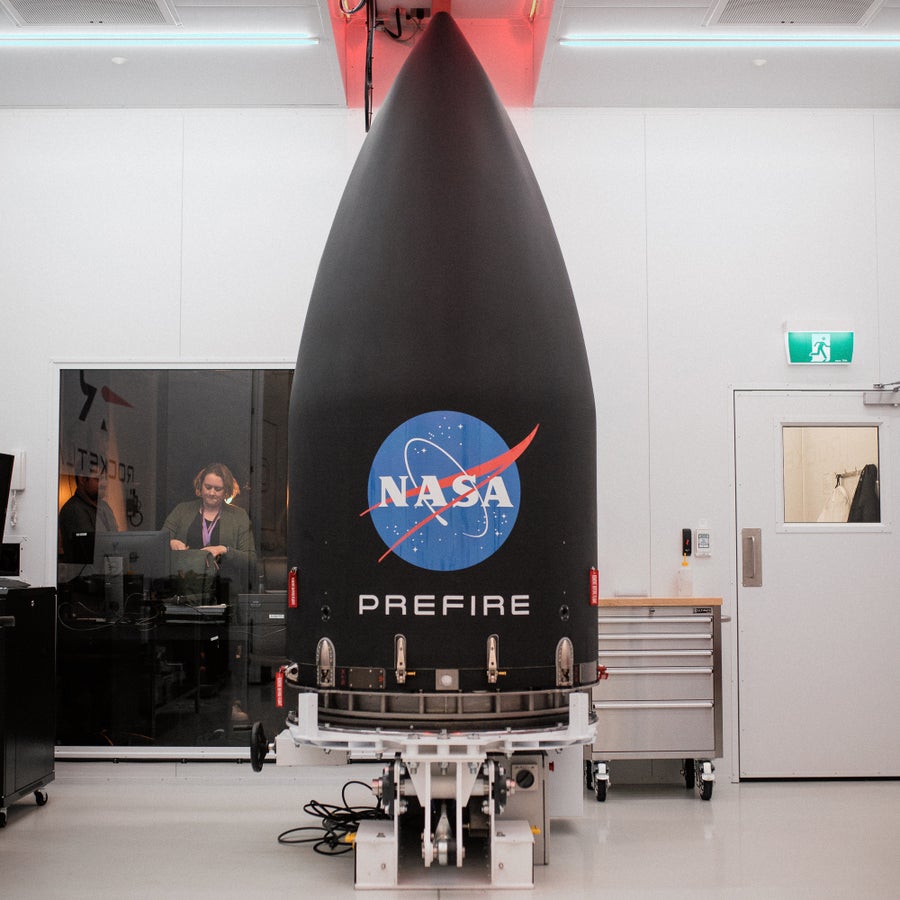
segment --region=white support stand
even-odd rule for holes
[[[385,823],[373,821],[362,821],[358,830],[355,841],[355,886],[360,889],[376,889],[395,888],[398,883],[398,836],[396,830],[396,823]]]
[[[358,889],[412,888],[533,888],[533,831],[529,821],[498,818],[515,783],[508,778],[503,759],[516,753],[539,752],[593,743],[596,727],[590,720],[590,696],[584,692],[570,693],[568,723],[555,728],[465,733],[344,729],[318,723],[318,695],[304,692],[299,697],[298,721],[276,738],[277,764],[290,764],[290,746],[310,746],[390,761],[372,787],[392,819],[363,821],[355,837],[355,884]],[[479,859],[467,861],[463,812],[467,806],[474,810],[470,815],[482,817],[486,829],[489,864],[486,868]],[[400,823],[411,796],[417,797],[425,819],[419,847],[411,853]],[[482,799],[480,805],[469,806],[474,797]],[[452,823],[447,810],[456,810]]]

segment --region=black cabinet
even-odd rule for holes
[[[56,597],[54,588],[31,588],[0,591],[0,828],[7,823],[7,806],[30,794],[34,794],[38,804],[43,805],[48,797],[43,788],[54,779],[55,709],[55,635]]]

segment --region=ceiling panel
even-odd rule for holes
[[[720,18],[728,8],[735,14],[738,0],[555,0],[451,0],[451,10],[507,105],[555,107],[706,107],[900,107],[900,0],[887,0],[880,6],[864,0],[740,0],[747,15],[779,15],[785,9],[812,11],[814,3],[855,4],[855,15],[874,13],[862,26],[725,24]],[[51,9],[74,8],[88,14],[98,0],[0,0],[0,107],[362,106],[362,75],[365,65],[365,22],[359,15],[348,23],[332,0],[128,0],[139,8],[170,9],[174,24],[94,21],[77,25],[22,25],[2,5],[26,6],[34,17]],[[377,32],[373,73],[377,108],[414,42],[417,23],[408,22],[402,43]],[[273,46],[272,39],[282,35],[309,35],[318,41],[312,46]],[[570,47],[561,40],[578,35],[605,39],[590,46]],[[857,46],[823,46],[823,39],[855,40]],[[230,39],[230,46],[214,46],[215,37]],[[891,42],[880,46],[864,43],[876,38]],[[379,0],[379,8],[397,8]],[[28,46],[11,46],[11,38]]]
[[[106,0],[10,0],[0,0],[0,4],[18,26],[57,26],[61,25],[88,26],[104,22],[132,26],[177,24],[177,17],[167,0],[123,0],[113,3]]]
[[[878,38],[900,38],[900,2],[887,0],[864,27],[703,24],[715,10],[716,4],[606,2],[602,0],[559,0],[554,11],[535,97],[535,106],[616,107],[768,107],[859,108],[900,106],[900,39],[887,47],[865,43]],[[597,38],[593,44],[570,46],[564,40],[578,37]]]

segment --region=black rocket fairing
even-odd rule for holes
[[[288,648],[301,687],[319,691],[325,717],[449,724],[497,719],[536,722],[569,690],[594,683],[597,673],[596,608],[591,603],[596,552],[595,413],[588,363],[572,290],[546,205],[514,129],[475,56],[449,14],[435,15],[400,74],[367,136],[342,198],[320,263],[301,340],[290,410],[288,566],[296,570],[297,604],[288,610]]]

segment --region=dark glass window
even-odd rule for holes
[[[66,369],[60,372],[58,669],[59,673],[58,738],[61,745],[123,747],[248,747],[251,723],[260,720],[270,735],[280,730],[282,717],[273,707],[273,677],[284,660],[286,578],[287,420],[292,370],[208,369]]]

